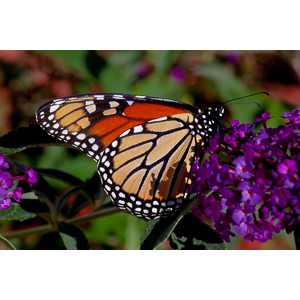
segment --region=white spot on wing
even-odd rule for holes
[[[123,99],[124,98],[123,95],[113,95],[112,98],[117,99]]]
[[[95,152],[96,151],[99,149],[99,146],[95,144],[92,146],[92,148]]]
[[[58,105],[51,105],[50,107],[50,111],[49,109],[50,113],[53,113],[54,112],[61,106],[57,104]]]
[[[120,137],[126,136],[130,131],[130,129],[127,130],[120,135]]]
[[[82,140],[86,138],[86,135],[82,133],[77,135],[77,139]]]
[[[167,120],[167,117],[160,117],[162,118],[152,119],[154,120],[150,120],[147,122],[156,122],[163,121]]]
[[[134,133],[142,132],[143,131],[143,127],[140,125],[138,126],[136,126],[132,129],[134,129]]]
[[[96,111],[96,105],[94,104],[92,105],[86,106],[86,110],[90,113],[92,113]]]

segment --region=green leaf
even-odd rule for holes
[[[37,214],[46,216],[47,215],[51,212],[53,216],[55,215],[54,206],[47,196],[44,194],[40,192],[27,192],[29,193],[24,193],[22,196],[22,200],[19,205],[20,205],[22,209],[29,213]]]
[[[26,220],[30,218],[33,218],[37,215],[34,213],[28,212],[21,207],[18,203],[11,203],[10,207],[6,210],[4,209],[0,209],[1,220],[15,220],[22,221]]]
[[[38,168],[34,168],[34,169],[38,175],[49,177],[50,177],[75,186],[84,184],[83,181],[82,181],[76,177],[68,173],[58,170],[54,169]]]
[[[90,204],[91,204],[95,205],[95,201],[100,199],[101,189],[101,181],[100,181],[98,172],[95,172],[93,176],[84,183],[85,184],[81,186],[81,192],[80,194],[79,192],[74,201],[73,200],[71,206],[69,209],[67,215],[68,218],[70,218],[76,214],[80,210],[86,206]]]
[[[169,239],[170,245],[172,249],[181,250],[225,250],[226,246],[225,242],[221,239],[219,235],[212,230],[209,226],[202,222],[196,217],[190,213],[181,219],[171,234]]]
[[[163,218],[151,220],[147,223],[146,227],[142,236],[141,237],[141,250],[151,250],[155,249],[167,239],[170,235],[172,231],[183,216],[194,206],[197,199],[196,197],[193,197],[187,204],[182,211],[175,215],[167,218]]]
[[[90,247],[86,238],[80,228],[72,224],[64,222],[59,222],[57,223],[60,235],[64,243],[64,244],[68,250],[88,250],[91,248]]]
[[[75,194],[77,194],[82,188],[82,186],[76,186],[68,190],[59,198],[55,201],[55,206],[57,211],[60,212],[62,208],[70,198],[71,197]]]
[[[39,194],[35,192],[26,192],[28,193],[23,193],[22,195],[22,199],[34,199],[38,200],[40,198],[45,198],[37,195]]]
[[[175,58],[179,53],[178,51],[170,50],[162,50],[160,51],[153,51],[149,52],[149,56],[152,61],[153,59],[153,62],[155,66],[155,70],[158,75],[161,76],[168,72],[169,72],[173,62],[174,62]]]
[[[140,249],[143,250],[153,250],[155,249],[167,239],[176,225],[179,220],[177,218],[169,217],[171,218],[166,218],[150,220],[147,224],[143,234],[141,237],[141,245]]]
[[[118,93],[129,93],[131,92],[130,85],[129,81],[124,77],[121,71],[117,68],[111,65],[106,65],[101,71],[99,77],[99,82],[105,91],[109,92]]]
[[[0,154],[12,154],[23,150],[30,147],[61,145],[66,145],[66,143],[62,142],[55,138],[47,134],[39,125],[35,124],[30,124],[29,127],[21,127],[16,130],[10,132],[0,138]]]
[[[111,53],[111,55],[107,57],[107,59],[108,63],[116,67],[121,67],[125,66],[127,67],[131,65],[134,65],[139,59],[142,54],[142,51],[138,50],[121,50],[123,51],[118,51]]]
[[[60,60],[72,69],[77,72],[80,76],[84,78],[88,78],[92,76],[88,68],[87,60],[89,52],[88,50],[44,50],[42,51],[38,51],[50,56],[56,58]]]
[[[148,77],[143,80],[137,82],[134,86],[132,90],[134,94],[147,95],[157,97],[167,98],[177,100],[183,99],[182,98],[185,92],[185,88],[184,85],[175,83],[167,79],[162,78],[156,75],[153,75]]]
[[[216,93],[224,100],[228,100],[235,97],[244,96],[251,93],[251,90],[234,74],[232,70],[221,64],[217,63],[210,64],[204,64],[197,66],[194,70],[195,74],[202,76],[210,80],[213,84],[216,90]]]
[[[89,196],[89,197],[95,201],[96,200],[100,198],[101,192],[101,183],[98,172],[95,172],[91,178],[86,180],[85,185],[84,183],[83,189]]]

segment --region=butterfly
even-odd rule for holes
[[[182,209],[188,199],[188,190],[192,182],[192,176],[191,169],[197,158],[203,156],[203,150],[209,145],[209,141],[216,133],[222,125],[221,121],[224,116],[224,106],[219,106],[202,110],[194,106],[173,100],[146,96],[123,94],[99,93],[101,94],[90,94],[78,95],[51,100],[39,107],[36,113],[36,119],[39,124],[48,134],[81,150],[97,162],[99,175],[104,189],[116,206],[127,210],[135,216],[151,219],[170,216]]]

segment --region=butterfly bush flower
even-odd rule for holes
[[[255,123],[261,123],[262,127],[259,132],[253,132],[254,124],[240,124],[236,120],[232,122],[232,126],[223,131],[216,134],[205,151],[211,153],[208,159],[203,162],[201,166],[193,165],[195,178],[190,191],[198,193],[198,201],[192,212],[203,221],[205,216],[212,220],[214,228],[226,242],[230,242],[230,238],[235,235],[233,231],[238,234],[244,236],[244,240],[264,242],[272,238],[274,233],[278,233],[283,230],[290,234],[293,230],[296,222],[300,221],[300,184],[299,175],[300,153],[300,110],[294,110],[290,113],[283,112],[283,117],[287,123],[276,128],[268,128],[266,122],[271,118],[269,113],[264,113],[261,118],[256,118]],[[220,154],[227,157],[226,163],[219,158]],[[207,198],[207,191],[211,192]]]
[[[8,209],[10,206],[12,197],[15,201],[20,202],[22,195],[22,187],[17,187],[13,189],[14,181],[20,181],[22,180],[26,182],[31,186],[39,180],[36,177],[36,172],[32,169],[28,170],[25,165],[25,171],[24,175],[14,177],[13,178],[9,172],[3,171],[9,168],[9,164],[7,163],[7,159],[4,155],[0,154],[0,209]]]
[[[175,67],[171,70],[170,75],[171,79],[172,79],[177,82],[181,82],[183,81],[185,77],[185,73],[183,69],[179,67]]]

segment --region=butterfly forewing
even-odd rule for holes
[[[153,98],[150,104],[148,100],[138,96],[113,94],[93,94],[91,95],[82,95],[57,99],[48,102],[40,107],[36,114],[37,121],[49,134],[82,150],[96,161],[99,161],[99,153],[106,147],[116,138],[125,131],[135,126],[156,118],[177,113],[187,112],[184,109],[175,107],[177,102],[170,100],[171,106],[162,105],[160,100]]]

